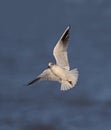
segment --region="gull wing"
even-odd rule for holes
[[[53,53],[54,56],[56,60],[57,65],[58,65],[68,70],[70,69],[68,59],[67,53],[68,43],[69,35],[70,27],[68,26],[64,32],[59,40],[54,48]]]
[[[36,82],[37,81],[46,80],[59,81],[61,80],[57,77],[57,76],[52,73],[50,69],[48,69],[44,70],[39,76],[36,76],[38,77],[28,83],[27,86],[28,86]]]

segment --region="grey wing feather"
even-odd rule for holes
[[[56,60],[56,63],[60,66],[68,70],[70,69],[68,59],[67,53],[68,43],[69,35],[70,27],[68,26],[65,31],[62,35],[61,37],[54,48],[53,53],[54,56]]]
[[[38,78],[36,78],[27,84],[27,86],[32,84],[36,82],[37,81],[46,80],[59,81],[60,79],[52,73],[50,69],[48,69],[44,70],[39,76],[36,77]]]

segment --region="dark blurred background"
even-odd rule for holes
[[[111,130],[111,1],[109,0],[55,0],[57,1],[51,0],[46,1],[40,0],[1,0],[0,3],[0,130],[100,130]],[[80,74],[78,82],[75,88],[65,92],[60,92],[60,83],[46,81],[37,83],[29,87],[25,86],[26,83],[34,78],[46,68],[49,61],[55,62],[52,53],[53,48],[61,35],[70,23],[71,28],[68,52],[71,68],[78,68]]]

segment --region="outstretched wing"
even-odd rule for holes
[[[67,51],[68,43],[69,35],[70,27],[68,26],[65,31],[62,35],[61,37],[54,48],[53,53],[54,56],[56,60],[57,65],[58,65],[68,70],[70,69],[68,60]]]
[[[27,86],[28,86],[36,82],[37,81],[46,80],[59,81],[60,81],[60,79],[52,73],[50,69],[48,69],[44,70],[39,76],[36,77],[38,78],[36,78],[27,84]]]

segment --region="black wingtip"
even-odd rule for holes
[[[68,25],[64,33],[63,34],[62,39],[60,40],[65,41],[69,39],[70,26],[71,25]]]
[[[40,77],[37,77],[37,78],[28,83],[26,86],[30,86],[31,85],[37,81],[40,80]]]
[[[70,24],[68,24],[67,28],[69,31],[71,27]]]

